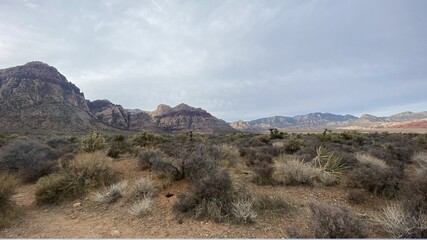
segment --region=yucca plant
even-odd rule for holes
[[[342,175],[348,168],[345,163],[342,163],[342,158],[331,151],[329,151],[325,148],[321,146],[316,150],[317,155],[314,160],[314,162],[315,166],[325,171],[335,175]]]

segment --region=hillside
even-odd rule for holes
[[[57,69],[42,62],[31,62],[24,65],[0,70],[0,123],[2,132],[42,132],[51,131],[68,133],[77,132],[86,132],[94,130],[115,130],[169,132],[191,131],[202,132],[235,132],[226,122],[216,118],[204,110],[181,104],[173,108],[160,105],[158,109],[152,113],[136,109],[126,109],[119,105],[112,103],[108,100],[99,100],[91,101],[87,100],[79,88],[67,80]]]

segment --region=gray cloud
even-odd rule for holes
[[[79,86],[89,100],[106,98],[125,107],[152,110],[160,103],[176,105],[182,102],[205,109],[224,120],[251,119],[275,115],[296,115],[315,111],[358,114],[367,113],[388,114],[408,110],[418,111],[427,110],[427,99],[424,92],[427,87],[427,14],[427,2],[421,0],[329,1],[117,1],[60,1],[4,0],[0,6],[1,21],[0,26],[0,68],[20,65],[33,60],[40,60],[56,67],[72,82]]]

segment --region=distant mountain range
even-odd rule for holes
[[[84,132],[95,130],[120,131],[138,131],[171,132],[193,131],[198,132],[233,132],[237,131],[224,121],[216,118],[201,108],[194,108],[184,104],[179,105],[173,108],[166,105],[159,105],[157,109],[152,112],[135,109],[126,109],[107,100],[98,100],[92,101],[86,100],[80,89],[66,79],[57,69],[42,62],[31,62],[24,65],[0,70],[0,132],[17,132],[38,133],[61,132],[65,133]]]
[[[231,126],[236,129],[242,131],[251,131],[255,132],[260,131],[264,131],[272,128],[292,130],[317,130],[325,128],[336,129],[366,129],[389,128],[426,128],[427,124],[427,111],[415,113],[413,112],[404,112],[387,117],[378,117],[367,114],[362,115],[360,118],[352,115],[337,115],[329,113],[311,113],[304,115],[298,115],[293,117],[281,116],[277,116],[258,119],[250,121],[242,121],[242,120],[230,123]]]

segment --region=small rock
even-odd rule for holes
[[[77,217],[73,215],[72,214],[71,218],[74,219]]]
[[[81,203],[79,202],[75,203],[74,202],[73,207],[80,207],[81,205]]]
[[[112,237],[120,237],[120,231],[116,230],[111,230],[111,232],[110,232]]]

